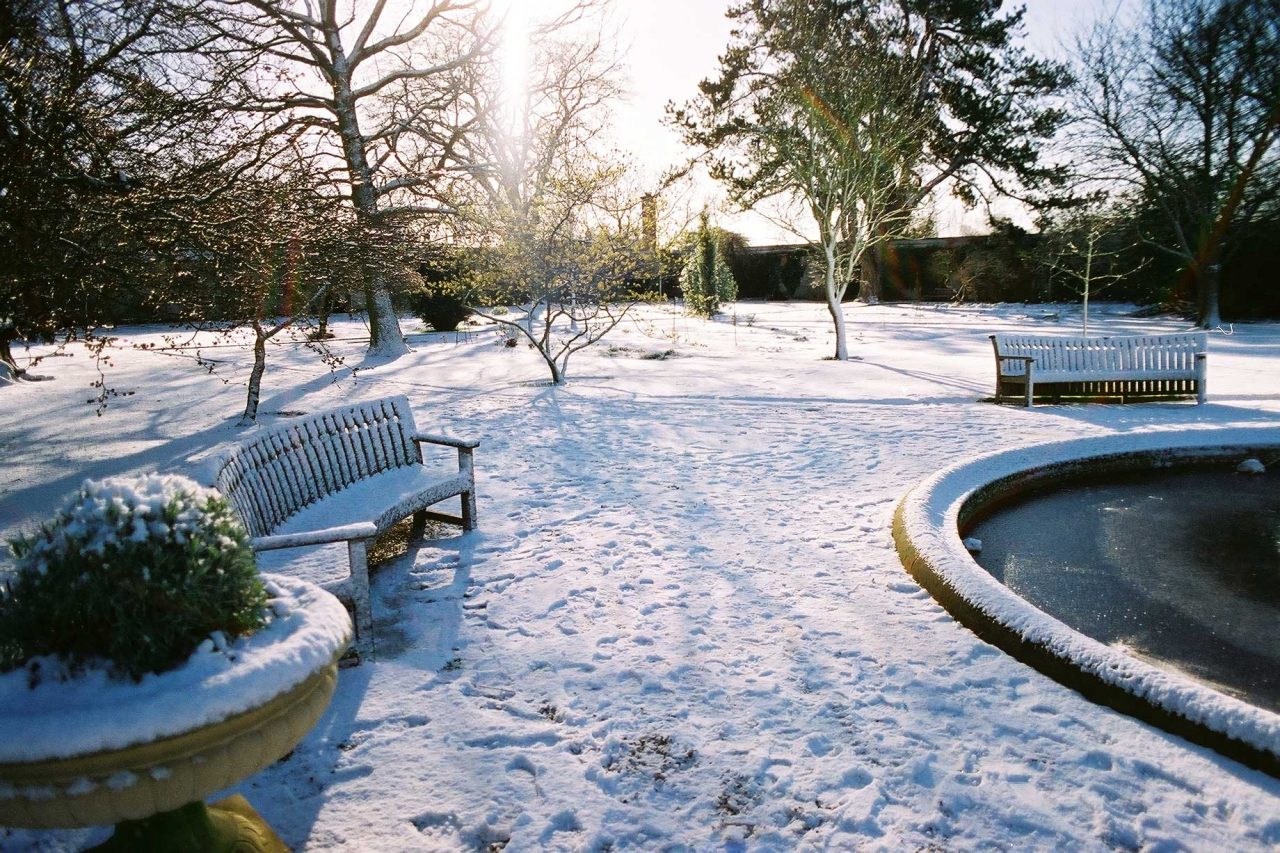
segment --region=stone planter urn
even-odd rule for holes
[[[116,832],[102,850],[283,850],[285,846],[241,796],[230,797],[209,808],[203,799],[261,770],[291,751],[323,714],[335,690],[338,659],[351,639],[351,622],[339,600],[310,583],[279,576],[265,576],[273,617],[262,630],[231,642],[207,641],[179,668],[135,682],[109,679],[99,671],[64,679],[45,679],[34,690],[22,683],[23,670],[0,675],[0,731],[7,733],[0,745],[0,825],[30,828],[63,828],[116,824]]]

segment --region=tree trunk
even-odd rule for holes
[[[333,309],[334,295],[332,279],[322,295],[317,311],[317,329],[313,336],[314,340],[323,341],[333,337],[329,330],[329,319]]]
[[[259,404],[261,381],[265,371],[266,357],[266,345],[267,337],[259,325],[255,322],[254,326],[255,336],[253,351],[254,357],[254,363],[249,379],[246,406],[240,422],[246,424],[255,422]]]
[[[1090,288],[1092,273],[1092,268],[1095,240],[1090,239],[1087,246],[1083,286],[1082,337],[1088,337],[1088,319]]]
[[[539,345],[539,350],[550,372],[553,385],[560,385],[565,383],[565,374],[561,367],[551,355]]]
[[[1202,266],[1197,277],[1198,327],[1204,329],[1214,329],[1222,325],[1219,305],[1221,281],[1221,266],[1215,260]]]
[[[338,28],[336,24],[326,33],[326,43],[332,58],[333,112],[337,122],[350,182],[352,203],[361,222],[376,228],[379,224],[378,209],[378,195],[374,185],[373,170],[368,161],[366,140],[360,129],[356,101],[352,91],[350,66],[344,53]],[[369,354],[379,357],[394,358],[409,352],[391,304],[390,294],[384,276],[373,271],[366,278],[364,292],[370,332]]]
[[[843,361],[848,359],[846,327],[840,300],[828,291],[827,298],[827,306],[833,320],[836,334],[836,339],[834,356],[836,360]]]
[[[828,241],[824,246],[826,264],[825,279],[825,292],[828,309],[833,321],[836,336],[834,358],[840,362],[848,359],[846,328],[841,304],[844,288],[839,286],[836,280],[836,265],[833,245]]]
[[[14,383],[21,377],[21,373],[12,354],[11,345],[15,337],[8,329],[0,329],[0,386]]]
[[[534,341],[535,345],[548,367],[551,374],[553,385],[560,385],[565,383],[568,356],[572,353],[567,352],[563,353],[564,360],[563,364],[558,362],[552,352],[553,341],[551,315],[548,307],[541,336],[535,341],[530,334],[530,339]]]
[[[861,277],[858,298],[866,304],[878,304],[882,293],[883,277],[883,259],[878,246],[874,246],[864,253],[861,262]]]
[[[375,274],[366,285],[364,292],[371,338],[368,351],[371,356],[394,358],[409,352],[409,349],[402,335],[392,303],[390,294],[381,275]]]

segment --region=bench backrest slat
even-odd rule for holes
[[[306,432],[297,424],[293,424],[288,431],[289,438],[296,449],[292,457],[298,461],[298,467],[296,471],[296,478],[304,488],[308,503],[315,501],[324,494],[324,483],[313,463],[312,450],[308,442]]]
[[[349,408],[326,412],[279,425],[237,446],[222,463],[215,481],[255,537],[268,534],[299,510],[374,474],[420,463],[422,454],[412,436],[417,432],[408,402],[403,396],[357,404]]]
[[[282,508],[308,505],[306,489],[297,473],[295,448],[290,445],[287,428],[268,437],[267,446],[273,455],[273,463],[263,474],[271,478],[276,487],[280,497],[280,504]]]
[[[246,487],[260,491],[262,498],[263,524],[273,525],[277,520],[286,502],[279,491],[279,486],[270,472],[275,460],[271,453],[268,440],[265,439],[253,442],[246,448],[246,463],[249,468],[245,482]]]
[[[323,432],[318,423],[318,419],[313,418],[300,425],[305,436],[313,466],[318,473],[318,480],[325,494],[332,493],[337,487],[337,482],[334,474],[337,464],[323,440]]]
[[[346,452],[350,463],[349,468],[341,472],[344,486],[359,479],[366,477],[371,473],[366,453],[361,446],[358,436],[355,418],[351,410],[345,410],[337,413],[339,430],[334,439],[340,443]]]
[[[384,430],[372,429],[370,443],[375,461],[377,471],[385,470],[394,465],[394,457],[389,448],[387,435]],[[365,424],[376,423],[376,413],[372,413],[366,409],[362,411]]]
[[[333,471],[333,491],[339,490],[347,485],[350,472],[355,469],[356,463],[354,452],[345,439],[346,429],[339,413],[333,412],[323,415],[318,422],[322,430],[321,445],[334,457],[336,465]]]
[[[299,424],[294,426],[292,433],[301,446],[307,479],[311,482],[317,496],[328,492],[328,487],[323,465],[320,464],[315,443],[315,437],[305,424]]]

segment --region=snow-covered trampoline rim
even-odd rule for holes
[[[1151,466],[1165,467],[1211,458],[1234,458],[1280,449],[1280,427],[1236,427],[1174,432],[1152,432],[1099,436],[994,452],[960,461],[927,478],[904,496],[895,513],[892,532],[905,569],[954,617],[990,643],[1097,702],[1105,704],[1271,774],[1280,777],[1280,715],[1226,695],[1187,676],[1150,664],[1080,633],[1024,600],[976,563],[961,541],[960,522],[986,506],[1036,485],[1097,470]]]

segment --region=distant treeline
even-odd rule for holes
[[[1052,272],[1045,259],[1049,250],[1043,237],[1006,224],[989,235],[896,240],[881,246],[863,275],[878,275],[881,301],[961,302],[1070,302],[1079,299],[1078,285]],[[823,301],[821,259],[811,259],[811,249],[804,245],[748,247],[740,243],[725,248],[741,299]],[[1280,318],[1280,225],[1265,239],[1254,240],[1225,261],[1223,272],[1222,314],[1228,320]],[[1091,294],[1093,300],[1179,307],[1191,305],[1182,270],[1174,260],[1137,246],[1128,249],[1135,257],[1124,259],[1124,266],[1135,271]],[[418,266],[427,290],[417,288],[393,294],[400,310],[422,315],[424,300],[437,299],[436,288],[463,275],[465,262],[446,252],[447,262],[434,257]],[[162,305],[159,310],[119,297],[110,313],[115,322],[170,322],[190,319],[190,305]],[[659,296],[679,299],[678,264],[665,263]],[[339,288],[326,307],[335,312],[361,309],[360,299]],[[285,310],[290,296],[286,281],[281,284],[278,310]],[[204,305],[204,318],[221,316],[218,305]],[[852,286],[845,301],[853,301],[860,289]]]
[[[1029,302],[1072,301],[1079,297],[1070,282],[1052,274],[1044,259],[1048,250],[1042,237],[1007,224],[990,235],[898,240],[881,246],[876,256],[881,301]],[[809,263],[808,248],[803,246],[749,247],[731,252],[729,262],[738,283],[740,298],[772,300],[823,300],[820,261]],[[1222,304],[1223,318],[1234,320],[1280,318],[1280,226],[1244,247],[1224,262]],[[1127,267],[1138,270],[1090,295],[1094,300],[1134,302],[1141,305],[1178,304],[1191,301],[1178,261],[1136,246]],[[857,286],[849,288],[846,301],[856,298]]]

